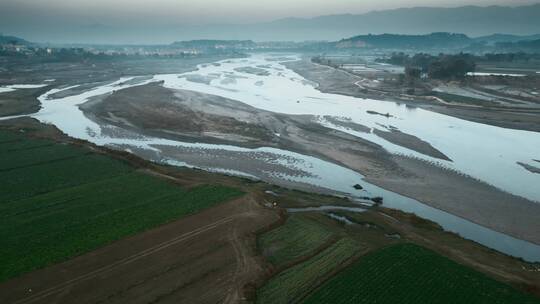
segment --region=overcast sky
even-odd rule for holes
[[[224,23],[247,23],[259,21],[267,21],[285,17],[309,17],[322,15],[348,13],[361,13],[369,11],[404,7],[425,6],[435,6],[452,7],[466,5],[506,5],[513,6],[538,3],[538,0],[234,0],[233,0],[0,0],[0,19],[5,19],[2,23],[19,21],[26,18],[30,23],[32,19],[48,19],[79,18],[81,22],[111,24],[131,21],[156,23],[193,24]]]
[[[481,23],[470,22],[461,26],[461,22],[446,24],[437,20],[422,21],[414,27],[414,19],[398,19],[385,20],[379,25],[376,20],[365,25],[334,27],[330,24],[318,27],[311,25],[303,28],[290,25],[286,28],[277,29],[271,26],[279,26],[279,21],[266,28],[264,22],[290,17],[308,18],[325,15],[346,14],[360,14],[372,11],[414,7],[456,7],[468,5],[485,6],[497,5],[506,6],[519,6],[540,3],[540,0],[0,0],[0,34],[19,36],[34,42],[71,43],[112,43],[116,44],[129,43],[168,43],[178,40],[201,39],[306,40],[334,40],[353,35],[371,33],[428,33],[434,31],[455,31],[471,35],[482,35],[497,32],[504,33],[527,34],[540,32],[540,27],[531,27],[529,23],[534,23],[535,16],[501,23],[489,17],[475,19]],[[259,24],[250,26],[243,26],[243,24]]]

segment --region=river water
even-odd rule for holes
[[[230,98],[261,109],[286,114],[308,114],[320,116],[320,123],[382,145],[388,152],[414,156],[463,173],[511,193],[540,202],[540,175],[531,173],[516,163],[536,165],[534,159],[540,159],[540,133],[505,129],[466,121],[419,109],[412,109],[394,103],[321,93],[316,86],[280,63],[286,58],[278,60],[270,55],[254,55],[250,58],[225,60],[217,63],[199,65],[199,71],[181,74],[155,75],[150,79],[137,82],[127,78],[91,89],[76,95],[55,99],[50,96],[68,88],[52,90],[39,97],[42,108],[34,117],[43,122],[53,124],[70,136],[83,139],[101,145],[131,147],[160,154],[163,146],[181,149],[191,149],[194,153],[220,155],[220,151],[257,159],[261,162],[293,169],[295,173],[233,168],[217,168],[168,156],[160,160],[175,165],[197,167],[211,171],[226,172],[260,179],[284,185],[293,182],[308,184],[354,198],[364,196],[383,196],[385,206],[415,213],[438,223],[446,230],[458,233],[464,237],[505,253],[532,261],[540,261],[540,246],[494,231],[363,181],[364,190],[360,193],[350,187],[364,178],[361,174],[335,164],[312,157],[284,150],[266,147],[250,149],[233,146],[182,142],[133,134],[126,136],[126,132],[109,132],[115,127],[99,125],[85,116],[78,106],[93,97],[134,86],[162,80],[166,88],[190,90]],[[387,130],[390,126],[403,132],[414,135],[429,143],[453,160],[446,161],[430,157],[391,143],[371,133],[358,132],[335,125],[324,119],[327,114],[361,124],[373,129]],[[367,111],[389,113],[391,117],[367,114]],[[104,132],[105,127],[110,131]]]

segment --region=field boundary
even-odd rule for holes
[[[51,295],[58,293],[72,285],[86,280],[94,278],[102,274],[109,272],[114,269],[131,263],[150,255],[187,240],[202,233],[209,231],[234,220],[234,219],[242,214],[221,219],[215,222],[196,229],[190,232],[185,233],[177,237],[149,248],[111,264],[104,266],[86,274],[70,280],[63,283],[42,291],[31,296],[14,302],[13,304],[22,304],[31,303]]]

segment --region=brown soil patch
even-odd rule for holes
[[[265,208],[258,204],[251,194],[240,199],[226,203],[172,223],[132,237],[118,241],[110,245],[60,264],[25,275],[0,285],[0,303],[36,303],[215,303],[219,302],[236,303],[241,302],[244,297],[243,291],[246,284],[256,280],[263,275],[263,268],[258,262],[253,244],[254,232],[279,221],[278,211]]]

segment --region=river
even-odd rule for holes
[[[316,85],[284,66],[281,62],[297,58],[278,58],[268,55],[258,54],[247,58],[225,60],[212,64],[202,64],[197,71],[181,74],[155,75],[150,79],[135,82],[129,77],[88,90],[77,95],[56,99],[49,97],[63,89],[54,89],[39,97],[43,109],[32,116],[43,122],[53,124],[68,135],[102,145],[130,147],[160,153],[160,146],[183,148],[205,153],[224,151],[256,159],[261,162],[294,169],[295,173],[248,170],[241,171],[230,168],[211,168],[169,157],[160,160],[170,164],[202,168],[210,171],[225,172],[285,184],[292,181],[312,185],[354,198],[367,195],[384,197],[384,206],[411,212],[439,223],[443,228],[502,252],[531,261],[540,261],[540,246],[497,232],[363,181],[364,191],[360,194],[350,187],[365,177],[355,171],[314,157],[268,147],[249,149],[236,146],[181,142],[160,138],[152,138],[139,135],[117,136],[109,130],[115,127],[99,125],[84,115],[79,106],[94,97],[134,86],[161,81],[166,88],[190,90],[236,100],[257,108],[285,114],[307,114],[319,116],[319,123],[381,145],[391,153],[413,156],[459,172],[485,182],[505,191],[540,203],[540,174],[535,174],[524,169],[517,162],[534,166],[538,164],[534,160],[540,158],[540,133],[500,128],[467,121],[420,109],[413,109],[395,103],[322,93],[316,89]],[[452,161],[437,159],[391,143],[371,132],[365,133],[338,126],[325,119],[327,115],[361,124],[369,128],[382,130],[395,129],[422,139],[449,157]],[[374,115],[367,112],[389,113],[390,116]],[[110,132],[103,132],[105,126]]]

